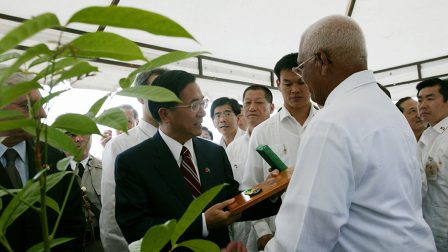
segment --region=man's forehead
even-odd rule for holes
[[[230,105],[228,104],[225,104],[215,107],[215,112],[231,111],[232,113],[232,109]]]

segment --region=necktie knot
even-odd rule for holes
[[[18,155],[17,151],[11,148],[10,148],[8,149],[7,149],[4,155],[8,163],[9,162],[15,162],[15,159],[16,161]]]
[[[183,159],[184,158],[190,158],[191,160],[191,154],[187,147],[183,146],[182,149],[181,154]]]

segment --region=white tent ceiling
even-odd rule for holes
[[[309,1],[301,0],[284,0],[280,1],[268,0],[144,0],[120,0],[118,5],[136,7],[160,13],[176,21],[186,28],[200,43],[189,40],[156,36],[137,31],[123,30],[106,26],[106,31],[116,32],[137,42],[160,47],[189,51],[205,50],[211,53],[210,57],[266,68],[261,70],[212,60],[204,65],[204,71],[211,71],[207,76],[217,77],[198,79],[210,97],[229,96],[239,98],[245,85],[229,85],[226,79],[242,83],[257,83],[270,85],[271,79],[269,71],[278,59],[284,55],[298,50],[298,43],[301,33],[312,23],[324,16],[332,14],[346,14],[348,1],[320,0]],[[415,95],[414,87],[417,80],[433,76],[448,76],[448,46],[447,48],[448,29],[444,28],[444,23],[448,9],[448,1],[444,0],[378,0],[374,1],[357,0],[354,6],[352,17],[359,22],[365,33],[369,55],[369,69],[380,70],[408,64],[408,67],[386,70],[377,74],[378,80],[385,85],[406,82],[412,83],[390,88],[395,99],[404,95]],[[55,12],[63,24],[77,10],[92,5],[110,5],[112,0],[20,0],[14,1],[0,0],[0,14],[4,14],[0,24],[0,34],[5,33],[18,22],[4,19],[5,15],[26,19],[44,12]],[[116,87],[118,78],[128,74],[132,69],[125,67],[103,64],[99,75],[76,85],[83,87],[111,90]],[[196,58],[170,66],[170,68],[182,68],[198,75]],[[94,31],[99,27],[74,24],[71,28],[84,31]],[[35,41],[47,40],[53,38],[55,33],[33,37]],[[154,50],[145,48],[146,55],[161,54]],[[425,61],[442,56],[440,60]],[[77,35],[68,34],[68,37]],[[280,99],[277,92],[276,97]]]

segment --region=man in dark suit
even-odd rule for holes
[[[5,131],[0,132],[1,141],[0,146],[0,185],[6,188],[22,188],[28,180],[34,177],[38,171],[35,165],[35,145],[32,140],[32,136],[22,129],[17,129],[13,130]],[[63,237],[70,237],[76,239],[54,248],[53,251],[82,251],[82,241],[84,229],[84,219],[81,204],[81,193],[79,187],[75,185],[70,192],[70,194],[55,236],[56,238]],[[34,245],[42,241],[42,234],[39,216],[34,210],[28,209],[6,229],[6,238],[13,251],[25,251]],[[38,90],[33,90],[27,95],[23,95],[1,109],[17,111],[28,117],[29,113],[29,108],[28,99],[32,105],[42,98]],[[58,203],[61,208],[71,177],[65,176],[59,183],[49,190],[47,195]],[[50,174],[56,172],[56,163],[60,160],[65,157],[62,152],[48,146],[48,159],[41,162],[50,166]],[[51,209],[47,207],[49,233],[52,231],[57,218],[57,213]],[[7,80],[6,84],[11,85],[28,80],[25,76],[19,73],[15,73]],[[3,207],[1,213],[6,207],[12,199],[9,195],[2,197]],[[46,114],[42,108],[34,114],[34,118],[43,118]],[[13,172],[10,171],[11,163],[15,163]],[[41,142],[40,147],[42,154],[44,151],[44,146]],[[0,244],[0,251],[6,251],[5,247]],[[14,157],[14,161],[10,160],[10,152]]]
[[[198,217],[181,238],[181,240],[196,239],[205,239],[215,242],[222,248],[229,242],[229,238],[227,226],[241,217],[225,210],[227,206],[233,202],[232,197],[239,193],[238,189],[239,185],[233,178],[232,170],[224,149],[220,146],[206,140],[195,137],[201,135],[201,125],[205,112],[207,101],[195,81],[195,77],[187,72],[175,70],[161,75],[153,82],[153,86],[160,86],[171,90],[181,99],[182,103],[167,103],[147,102],[151,113],[160,125],[158,132],[151,138],[119,155],[116,160],[116,218],[126,240],[130,243],[143,237],[146,231],[154,225],[161,224],[170,219],[179,219],[195,197],[216,185],[224,183],[229,183],[209,205],[208,209]],[[266,200],[243,213],[242,219],[257,219],[275,214],[280,204],[280,200],[274,203]],[[188,173],[184,173],[186,167],[191,168]]]

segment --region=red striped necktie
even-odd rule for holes
[[[182,156],[181,167],[180,167],[185,180],[191,191],[194,198],[197,198],[201,193],[201,188],[197,172],[192,161],[191,154],[189,150],[184,146],[182,147],[181,156]]]

